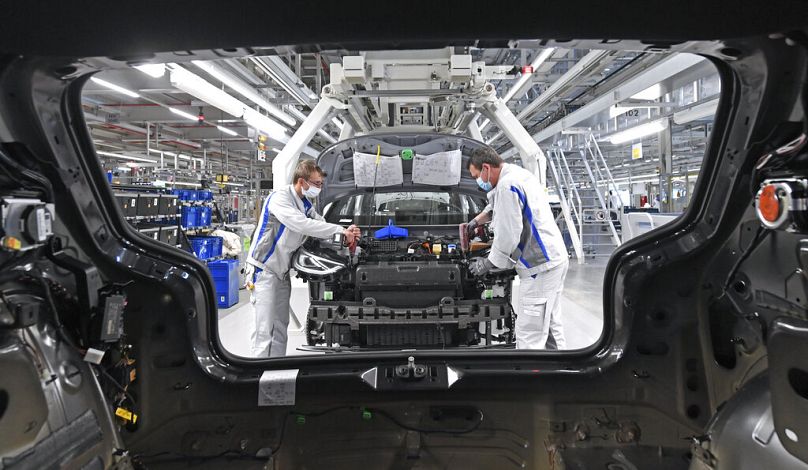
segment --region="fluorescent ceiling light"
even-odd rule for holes
[[[172,85],[181,90],[229,114],[239,118],[243,116],[244,110],[249,107],[237,99],[209,83],[200,77],[175,64],[170,65],[171,71],[170,80]]]
[[[533,73],[523,73],[521,77],[516,81],[503,98],[506,103],[512,99],[515,95],[521,91],[525,85],[532,77]],[[530,66],[534,72],[555,52],[555,48],[548,48],[542,50],[534,59],[531,63]]]
[[[262,131],[275,140],[287,139],[286,130],[282,125],[268,117],[261,114],[257,111],[250,108],[239,100],[215,87],[203,79],[175,64],[171,64],[171,81],[174,86],[198,98],[227,113],[244,120],[249,125]]]
[[[143,162],[154,163],[155,161],[151,159],[133,156],[113,153],[104,151],[98,151],[97,149],[96,154],[121,159],[135,161],[139,161]]]
[[[256,91],[250,88],[242,81],[231,75],[212,62],[202,61],[192,61],[192,63],[212,76],[227,86],[264,109],[270,114],[276,117],[290,126],[294,126],[297,122],[293,117],[286,113],[276,106],[270,103]]]
[[[613,144],[619,144],[640,139],[647,136],[664,130],[667,126],[667,120],[657,120],[649,122],[615,133],[608,137],[608,140]]]
[[[176,108],[170,107],[169,106],[169,110],[173,113],[179,116],[189,120],[196,121],[198,122],[198,117],[185,112]]]
[[[245,184],[237,183],[226,182],[222,184],[230,186],[242,187],[245,186],[243,185]]]
[[[156,78],[160,78],[164,76],[165,72],[165,64],[146,64],[134,66],[134,68],[152,77]]]
[[[681,111],[675,112],[673,116],[674,122],[678,124],[685,124],[695,120],[713,117],[717,109],[718,99],[714,99],[691,107]]]
[[[134,92],[114,84],[99,78],[95,77],[91,77],[91,81],[99,85],[107,88],[117,92],[137,99],[140,95]]]
[[[272,150],[279,153],[281,152],[281,149],[277,148],[273,148],[270,150]]]
[[[660,97],[662,93],[661,90],[661,85],[658,83],[636,94],[631,97],[632,99],[643,100],[654,100]]]
[[[264,132],[271,138],[275,140],[280,140],[286,137],[285,128],[276,122],[269,118],[252,109],[245,109],[242,117],[247,124]]]
[[[232,136],[238,136],[238,133],[228,128],[218,125],[217,124],[217,129],[220,130],[220,131]]]

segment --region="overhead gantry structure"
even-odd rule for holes
[[[547,158],[536,142],[498,95],[491,80],[516,79],[520,76],[512,65],[488,65],[483,62],[475,62],[470,54],[454,54],[452,48],[420,51],[376,51],[343,57],[342,63],[330,64],[330,83],[323,87],[320,100],[272,162],[273,180],[277,182],[290,181],[301,152],[319,130],[330,120],[337,116],[343,123],[340,141],[357,135],[389,132],[432,132],[448,134],[466,134],[479,141],[483,141],[476,119],[478,113],[486,117],[501,130],[517,151],[523,167],[536,174],[546,191]],[[573,241],[580,240],[563,192],[559,191],[563,216]],[[578,260],[583,261],[582,246],[574,241],[574,249]]]

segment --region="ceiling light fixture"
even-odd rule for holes
[[[151,159],[133,156],[108,152],[104,151],[97,151],[95,152],[99,155],[107,156],[109,157],[127,160],[145,162],[151,163],[155,163],[155,161]]]
[[[518,93],[522,90],[525,85],[532,77],[533,73],[523,73],[520,78],[516,81],[503,98],[503,101],[507,103],[509,101]],[[555,52],[555,48],[547,48],[538,53],[530,65],[533,72],[534,72]]]
[[[171,71],[171,82],[173,86],[194,96],[229,114],[242,119],[250,125],[265,133],[270,137],[276,140],[287,139],[286,130],[282,125],[268,117],[261,114],[227,93],[223,92],[200,77],[175,64],[168,64]]]
[[[134,68],[154,78],[160,78],[164,76],[165,72],[165,64],[159,63],[161,64],[146,64],[134,66]]]
[[[654,100],[658,98],[662,95],[661,85],[658,83],[636,94],[631,97],[632,99],[641,100]]]
[[[95,77],[91,77],[91,81],[99,85],[117,92],[128,96],[134,98],[139,98],[140,95],[134,92],[114,84],[102,79]]]
[[[179,116],[192,121],[198,122],[198,117],[173,107],[169,107],[169,110],[173,113]]]
[[[232,130],[222,126],[218,125],[217,124],[217,129],[220,130],[220,131],[232,136],[238,136],[238,133]]]
[[[673,115],[674,122],[677,124],[684,124],[701,119],[710,118],[714,116],[716,112],[718,103],[718,98],[692,106],[684,110],[676,112]]]
[[[256,104],[274,116],[290,126],[294,126],[297,122],[294,118],[269,102],[263,97],[255,91],[251,89],[242,81],[234,77],[214,63],[206,61],[192,61],[192,63],[238,93]]]
[[[638,125],[611,135],[607,139],[613,144],[620,144],[634,140],[637,140],[647,136],[661,131],[667,128],[667,119],[663,120],[657,120]]]

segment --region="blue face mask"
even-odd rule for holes
[[[481,176],[482,172],[479,177],[475,179],[478,185],[483,191],[488,192],[492,190],[493,186],[490,181],[483,181]]]

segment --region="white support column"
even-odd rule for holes
[[[467,132],[469,133],[470,137],[480,142],[484,142],[484,140],[477,122],[477,117],[471,120],[467,127]]]
[[[339,141],[343,141],[352,138],[355,134],[355,129],[346,121],[341,129],[339,137]]]
[[[323,127],[330,118],[333,110],[337,107],[342,107],[340,102],[331,98],[323,97],[318,103],[275,158],[272,163],[273,179],[273,186],[278,187],[289,183],[293,175],[295,167],[301,153],[311,140],[315,133]]]
[[[545,155],[536,142],[501,99],[491,96],[482,109],[483,114],[501,129],[520,154],[523,163],[523,167],[537,175],[542,185],[546,187],[546,172],[547,164]]]

